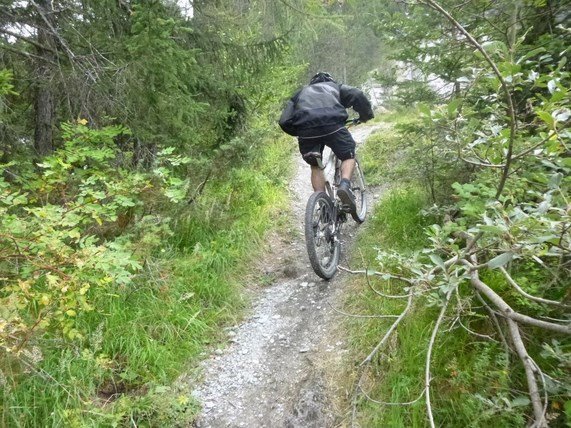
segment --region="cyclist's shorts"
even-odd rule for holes
[[[337,157],[342,161],[355,158],[355,150],[356,144],[351,134],[347,128],[342,128],[338,131],[326,136],[310,138],[298,138],[299,148],[301,154],[303,155],[310,152],[318,152],[322,153],[325,146],[330,147]],[[310,164],[312,163],[310,162],[305,161]]]

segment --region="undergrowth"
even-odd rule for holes
[[[429,238],[425,231],[427,227],[442,220],[429,214],[433,199],[429,186],[415,178],[412,172],[417,166],[412,162],[422,142],[407,140],[403,133],[416,121],[415,112],[405,110],[383,116],[384,129],[372,135],[360,153],[368,183],[375,185],[383,185],[389,188],[368,219],[358,237],[359,259],[353,262],[367,269],[389,271],[395,267],[386,261],[380,266],[379,252],[396,251],[405,259],[413,256],[429,245]],[[435,418],[441,426],[460,427],[496,426],[501,427],[524,426],[525,420],[517,400],[508,401],[509,392],[522,387],[518,374],[510,371],[500,344],[475,339],[463,329],[456,328],[453,332],[441,332],[433,354],[431,369],[433,380],[431,386],[432,404]],[[362,386],[371,399],[386,403],[414,403],[407,405],[377,404],[360,393],[356,406],[356,416],[359,426],[376,427],[423,427],[428,425],[423,389],[426,352],[431,333],[440,308],[436,302],[428,298],[419,298],[392,338],[380,353],[375,356],[364,372]],[[384,280],[377,276],[368,278],[354,277],[353,288],[346,302],[346,312],[365,315],[400,314],[403,310],[407,300],[381,298],[370,286],[383,293],[395,295],[405,295],[406,283],[395,280]],[[356,366],[365,359],[385,334],[395,319],[348,318],[346,323],[353,351],[352,360]],[[347,388],[354,390],[359,373],[357,368],[347,379]],[[528,402],[521,399],[521,405],[526,406]]]
[[[244,303],[239,284],[246,265],[258,255],[264,233],[284,211],[284,187],[288,174],[287,152],[289,144],[277,140],[263,145],[260,153],[242,167],[219,172],[206,185],[202,193],[184,213],[179,213],[170,237],[150,244],[156,249],[144,259],[144,267],[130,286],[111,286],[95,296],[94,304],[103,310],[86,314],[76,321],[86,337],[79,341],[53,340],[47,334],[38,339],[38,354],[34,363],[21,372],[14,372],[15,368],[1,367],[5,377],[0,378],[1,426],[11,427],[160,426],[188,426],[199,408],[190,395],[189,386],[175,380],[197,360],[209,345],[221,339],[221,326],[233,322],[240,316]]]
[[[476,340],[463,330],[455,329],[453,334],[445,332],[441,334],[432,359],[432,403],[436,418],[442,426],[461,427],[476,427],[491,424],[502,427],[521,426],[525,423],[516,405],[507,405],[504,399],[509,388],[513,387],[504,357],[497,344]],[[399,325],[397,334],[389,343],[385,350],[376,356],[365,374],[364,389],[371,399],[388,403],[402,403],[415,401],[423,391],[426,351],[434,321],[440,308],[422,299],[413,308],[413,313]],[[375,209],[375,213],[366,224],[366,228],[360,235],[358,244],[362,259],[369,268],[378,269],[378,249],[394,249],[405,255],[421,250],[429,240],[422,230],[436,220],[421,213],[428,197],[417,186],[391,189]],[[422,427],[427,425],[425,402],[423,396],[411,405],[386,405],[375,403],[362,396],[357,405],[357,418],[360,426],[381,427]],[[383,336],[393,321],[364,318],[348,318],[347,322],[354,362],[359,363],[367,356]],[[399,314],[406,305],[402,299],[383,299],[371,290],[364,279],[360,278],[354,282],[355,289],[346,303],[351,313],[374,315],[385,314]],[[371,284],[379,291],[392,294],[404,294],[402,282],[369,278]],[[392,266],[383,266],[389,271]]]

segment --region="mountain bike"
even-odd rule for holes
[[[305,216],[305,237],[308,254],[311,265],[316,274],[323,279],[329,280],[335,275],[340,256],[340,238],[342,226],[347,220],[348,211],[337,196],[337,190],[341,177],[341,162],[327,146],[322,157],[315,157],[319,167],[324,170],[326,181],[326,190],[313,193],[307,202]],[[358,224],[364,222],[367,211],[365,180],[357,157],[351,181],[351,185],[356,201],[356,211],[349,213]]]

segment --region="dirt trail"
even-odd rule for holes
[[[240,427],[334,427],[340,419],[333,398],[337,392],[331,390],[331,375],[346,351],[345,341],[336,335],[339,314],[332,308],[337,307],[342,295],[343,274],[339,273],[329,282],[323,281],[314,274],[308,261],[303,232],[303,221],[306,202],[311,193],[309,167],[297,156],[298,161],[296,173],[290,185],[293,214],[299,229],[289,238],[273,239],[268,251],[272,258],[267,264],[266,273],[276,278],[275,284],[261,290],[255,300],[250,316],[241,324],[229,330],[230,345],[222,350],[217,350],[202,364],[202,381],[195,387],[193,395],[202,403],[203,409],[196,424],[197,428]],[[343,229],[342,258],[347,256],[357,227],[351,219]],[[376,126],[359,126],[352,133],[359,144],[374,130]],[[373,202],[373,192],[369,191],[369,207]]]

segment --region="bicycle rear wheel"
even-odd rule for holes
[[[313,269],[318,276],[327,280],[333,277],[336,273],[339,260],[340,250],[340,245],[336,235],[336,221],[332,202],[328,195],[324,192],[315,192],[310,197],[306,206],[305,221],[305,233],[306,243],[309,259]]]
[[[367,211],[366,191],[364,175],[357,159],[355,165],[351,181],[352,185],[352,190],[355,197],[356,207],[355,213],[352,212],[351,214],[354,220],[358,223],[363,223],[365,219]]]

